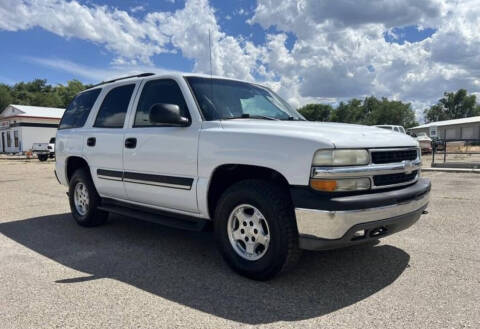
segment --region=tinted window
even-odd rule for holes
[[[82,127],[85,123],[92,107],[94,104],[101,90],[102,89],[95,89],[90,91],[84,92],[76,96],[70,104],[66,110],[64,114],[60,123],[59,129],[64,129]]]
[[[122,128],[124,124],[126,114],[128,107],[135,85],[131,84],[132,85],[126,85],[115,88],[109,91],[105,97],[99,110],[95,122],[94,127],[115,128]]]
[[[162,80],[153,80],[146,83],[143,89],[137,108],[135,119],[134,127],[139,127],[158,126],[158,123],[154,123],[150,122],[149,116],[152,105],[159,103],[179,105],[182,116],[189,118],[190,117],[186,103],[179,87],[176,82],[170,79],[164,79]]]

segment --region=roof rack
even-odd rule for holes
[[[121,80],[138,77],[143,77],[155,75],[155,73],[154,73],[148,72],[150,73],[143,73],[135,75],[127,76],[114,79],[106,81],[101,82],[92,86],[91,88],[93,88],[102,85],[114,82]]]

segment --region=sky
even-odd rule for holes
[[[258,82],[270,86],[294,106],[317,102],[336,104],[354,97],[361,98],[371,95],[410,102],[421,122],[423,110],[443,96],[443,92],[464,88],[473,93],[480,94],[480,0],[257,0],[160,0],[152,1],[74,0],[0,0],[0,83],[12,84],[37,78],[45,79],[55,85],[75,78],[88,84],[133,73],[176,71],[210,73],[210,35],[213,74]]]

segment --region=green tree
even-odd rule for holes
[[[347,103],[341,102],[336,109],[332,112],[331,121],[335,122],[352,123],[362,123],[363,114],[362,101],[358,99],[350,99]]]
[[[313,121],[329,121],[331,113],[333,110],[332,106],[327,104],[308,104],[297,110],[308,120]]]
[[[372,105],[364,124],[373,125],[380,125],[384,124],[395,125],[399,125],[408,128],[418,125],[415,119],[415,113],[410,103],[404,103],[400,101],[393,101],[383,98],[380,100],[375,99],[374,103],[365,101],[364,104],[370,104]]]
[[[340,102],[336,108],[330,107],[329,115],[327,120],[326,111],[320,111],[327,105],[317,104],[310,104],[300,109],[302,113],[307,119],[317,121],[329,121],[370,125],[388,124],[395,125],[400,125],[408,128],[417,125],[415,118],[415,113],[409,103],[404,103],[400,101],[391,101],[386,98],[378,99],[372,96],[364,99],[363,101],[359,99],[352,99],[347,102]]]
[[[56,90],[59,97],[61,101],[61,106],[66,108],[70,103],[76,94],[77,94],[85,89],[89,87],[90,86],[83,85],[80,81],[76,80],[70,80],[72,81],[68,81],[66,86],[65,86],[61,84],[56,87]]]
[[[434,105],[424,111],[425,117],[427,122],[439,121],[452,119],[463,118],[480,115],[480,107],[476,103],[476,95],[469,95],[465,89],[460,89],[456,92],[445,92],[443,97]]]
[[[61,84],[54,86],[47,84],[47,80],[43,79],[36,79],[29,82],[19,82],[12,86],[9,86],[5,84],[0,84],[0,111],[10,104],[15,104],[39,106],[52,107],[67,107],[68,105],[76,94],[92,86],[86,85],[77,80],[68,81],[66,85]]]
[[[0,84],[0,111],[1,111],[7,106],[12,103],[13,99],[11,95],[11,91],[9,86],[4,84]]]

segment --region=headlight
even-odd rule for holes
[[[358,178],[338,179],[334,180],[312,179],[310,181],[310,186],[314,189],[319,191],[332,192],[353,191],[357,191],[366,190],[370,189],[370,179],[365,177],[363,178]]]
[[[369,155],[367,150],[361,149],[336,149],[334,150],[321,150],[317,151],[314,155],[313,162],[313,166],[337,166],[360,165],[364,165],[369,163]]]

